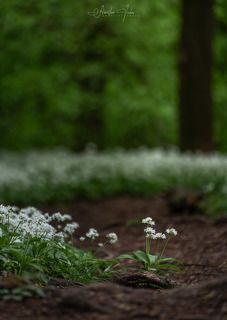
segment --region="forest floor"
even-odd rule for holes
[[[79,201],[69,204],[60,204],[55,207],[51,206],[44,208],[50,212],[58,211],[71,214],[80,225],[78,233],[83,234],[91,227],[97,228],[100,233],[115,232],[119,235],[119,242],[113,246],[109,247],[105,254],[109,256],[114,256],[137,249],[143,249],[144,243],[143,226],[137,223],[144,217],[151,216],[160,230],[164,230],[169,226],[175,227],[178,231],[178,235],[170,242],[166,252],[166,256],[177,258],[182,262],[182,271],[168,276],[174,284],[174,288],[168,289],[136,288],[107,281],[86,286],[79,286],[75,283],[60,281],[55,283],[55,287],[48,291],[45,298],[30,298],[20,302],[0,301],[0,320],[18,319],[49,320],[59,319],[98,320],[134,319],[139,320],[153,319],[198,320],[216,320],[227,319],[227,218],[223,217],[217,220],[213,220],[200,213],[188,213],[188,208],[181,208],[178,213],[174,212],[170,199],[166,197],[160,197],[149,199],[122,197],[95,201]]]

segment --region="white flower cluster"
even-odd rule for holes
[[[147,217],[147,218],[142,219],[142,223],[147,224],[152,226],[156,224],[155,223],[151,217]]]
[[[70,215],[66,214],[62,214],[59,212],[57,212],[50,216],[48,213],[44,215],[48,218],[49,221],[53,220],[51,221],[55,220],[59,222],[64,222],[68,220],[72,220],[72,217]]]
[[[150,227],[156,224],[155,223],[151,217],[147,217],[147,218],[142,219],[142,223],[145,224],[147,224],[147,226],[144,230],[145,234],[145,237],[154,240],[160,239],[165,240],[167,237],[167,235],[172,236],[176,236],[177,234],[177,233],[176,229],[172,228],[170,228],[166,229],[166,235],[165,233],[157,232],[154,228]]]
[[[156,233],[155,229],[151,227],[146,227],[144,230],[145,233],[147,238],[149,238],[153,239]]]
[[[52,221],[64,222],[72,219],[70,215],[65,215],[58,212],[52,215],[48,213],[43,214],[42,212],[33,207],[28,207],[21,210],[15,207],[7,206],[0,205],[0,224],[7,226],[8,230],[12,232],[17,234],[16,242],[23,240],[26,236],[37,237],[41,237],[47,239],[51,239],[53,238],[62,241],[70,235],[79,227],[78,223],[74,222],[66,224],[59,232],[54,226],[50,225]],[[5,233],[1,229],[1,236]]]
[[[99,234],[97,230],[93,228],[90,228],[88,232],[86,234],[87,237],[93,240],[98,237],[99,237]]]
[[[116,233],[110,232],[112,233],[107,234],[106,237],[109,241],[110,244],[114,244],[118,241],[118,237]]]
[[[66,234],[72,235],[75,231],[75,230],[79,228],[79,224],[77,222],[74,222],[70,223],[66,224],[66,225],[63,230]]]
[[[166,228],[166,233],[170,235],[176,236],[178,232],[177,232],[175,228],[168,228],[167,230]]]

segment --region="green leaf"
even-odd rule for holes
[[[44,273],[44,270],[42,266],[35,263],[29,263],[29,266],[34,268],[36,270],[42,273]]]
[[[121,255],[117,258],[120,259],[129,259],[136,260],[136,259],[133,254],[125,254]]]
[[[149,265],[152,265],[156,263],[157,257],[155,255],[147,254],[147,257],[149,261]]]
[[[138,250],[130,254],[124,254],[117,258],[122,259],[130,259],[144,264],[144,265],[149,267],[150,270],[151,266],[155,265],[156,260],[156,256],[152,255],[140,250]],[[155,271],[155,268],[154,269]]]
[[[178,272],[180,271],[180,269],[177,265],[169,264],[159,264],[161,265],[157,265],[157,269],[160,270],[172,271],[171,270],[173,271]]]
[[[139,250],[134,252],[133,253],[133,254],[136,259],[137,260],[144,263],[145,264],[149,264],[149,260],[148,255],[144,252]]]
[[[177,259],[173,258],[162,258],[158,260],[159,263],[166,262],[175,262],[180,263]]]

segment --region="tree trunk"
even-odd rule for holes
[[[104,148],[105,139],[104,100],[106,81],[107,76],[104,70],[105,62],[109,59],[108,52],[100,47],[99,40],[108,38],[111,33],[111,26],[107,21],[98,19],[95,23],[91,23],[90,28],[87,33],[84,40],[84,46],[81,53],[84,59],[83,63],[91,69],[96,65],[100,68],[93,72],[91,71],[81,77],[78,82],[81,92],[83,96],[83,100],[80,106],[80,110],[77,116],[76,145],[76,150],[83,150],[87,143],[94,143],[99,150]]]
[[[212,38],[213,12],[213,0],[182,0],[182,23],[180,49],[180,85],[179,114],[180,126],[179,130],[180,136],[180,147],[182,151],[188,150],[197,151],[195,150],[210,151],[213,149],[212,123]]]

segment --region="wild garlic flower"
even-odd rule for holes
[[[156,230],[154,228],[150,227],[147,227],[144,229],[145,235],[146,233],[145,237],[153,240],[160,239],[166,239],[166,235],[163,233],[159,233],[161,232],[156,233]]]
[[[154,229],[151,227],[147,227],[144,229],[145,235],[145,237],[151,239],[155,239],[155,237],[154,237],[156,233],[155,229]]]
[[[143,219],[142,218],[142,223],[145,224],[151,225],[151,226],[155,225],[155,221],[152,221],[154,220],[150,217],[148,217]]]
[[[88,232],[86,234],[87,237],[93,240],[98,237],[99,237],[99,234],[97,230],[93,228],[90,228]]]
[[[72,235],[73,234],[75,230],[79,228],[79,224],[75,222],[70,223],[66,224],[66,225],[63,230],[64,232],[70,234],[68,235]]]
[[[145,233],[154,234],[156,233],[155,229],[151,227],[146,227],[144,230]]]
[[[1,204],[0,207],[0,214],[4,214],[2,215],[7,214],[8,214],[9,210],[10,207],[7,207]]]
[[[59,212],[55,213],[49,218],[52,220],[56,220],[60,222],[63,222],[68,220],[72,220],[72,217],[70,215],[66,214],[62,214]]]
[[[112,233],[107,234],[106,237],[109,241],[110,244],[113,244],[117,242],[118,241],[118,237],[117,234],[112,232]]]
[[[86,238],[82,236],[78,239],[81,241],[84,241],[85,239]]]
[[[98,243],[99,248],[100,247],[103,247],[105,245],[102,243]]]
[[[63,232],[60,232],[56,233],[53,237],[54,239],[60,241],[58,242],[63,243],[65,240],[65,234]]]
[[[177,231],[175,228],[168,228],[167,230],[166,228],[166,233],[170,235],[176,236],[178,232]]]
[[[166,239],[166,235],[163,233],[157,233],[154,235],[154,239]]]

